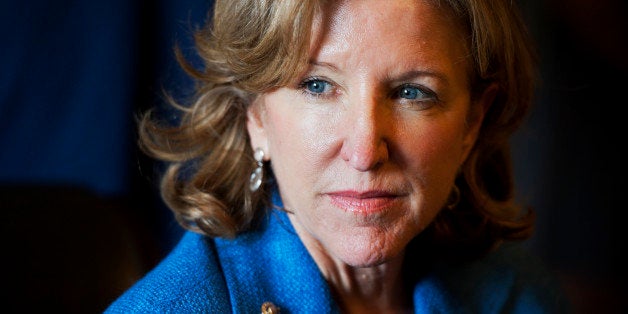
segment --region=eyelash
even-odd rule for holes
[[[405,103],[413,104],[414,103],[420,104],[441,102],[440,101],[437,94],[427,87],[421,85],[405,83],[397,87],[391,92],[390,97],[394,99],[401,99]],[[329,98],[333,96],[334,88],[334,84],[323,78],[314,76],[306,78],[299,83],[298,88],[303,94],[309,97],[320,98]],[[411,88],[416,89],[426,97],[419,99],[405,99],[400,96],[400,92],[405,88]],[[309,84],[315,81],[320,81],[329,86],[331,92],[314,93],[308,90],[308,84]]]
[[[331,97],[330,93],[314,93],[308,90],[307,88],[309,83],[316,81],[324,82],[324,83],[330,85],[333,92],[333,88],[334,88],[332,83],[322,78],[318,77],[309,77],[305,79],[300,83],[299,82],[298,88],[302,93],[309,97],[322,98]]]
[[[404,100],[404,101],[415,102],[438,101],[438,97],[436,93],[430,89],[426,87],[421,85],[411,84],[402,84],[402,85],[394,89],[391,94],[391,97],[396,98],[400,98]],[[417,89],[421,94],[425,97],[421,99],[403,99],[400,94],[402,90],[408,88]]]

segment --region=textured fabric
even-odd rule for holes
[[[548,271],[540,260],[526,252],[522,247],[514,244],[507,244],[491,254],[480,260],[457,267],[446,267],[436,270],[415,284],[413,296],[415,313],[570,313],[570,307],[554,275]]]
[[[190,232],[186,233],[179,244],[168,257],[111,305],[105,313],[259,313],[263,303],[269,301],[279,307],[282,313],[338,313],[339,309],[332,299],[329,288],[313,260],[296,234],[285,213],[274,210],[259,230],[244,234],[233,240],[212,239]],[[415,313],[568,313],[567,308],[552,276],[544,269],[542,264],[517,246],[509,245],[478,261],[461,266],[436,269],[416,283],[413,293]]]
[[[172,253],[144,278],[138,282],[107,309],[107,313],[259,313],[263,303],[269,301],[282,309],[282,313],[336,313],[329,289],[313,261],[295,233],[285,214],[275,210],[259,231],[244,234],[234,240],[212,239],[190,232],[186,233]]]

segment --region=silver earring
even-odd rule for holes
[[[257,191],[261,185],[263,180],[263,163],[264,151],[259,147],[254,150],[254,159],[256,160],[257,166],[251,174],[250,177],[249,187],[252,193],[253,192]]]

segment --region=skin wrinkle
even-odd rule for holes
[[[163,199],[185,229],[212,238],[234,239],[259,228],[268,215],[277,215],[276,191],[288,212],[287,218],[330,285],[342,313],[388,312],[409,309],[412,291],[404,291],[400,279],[405,275],[409,287],[428,269],[417,269],[435,263],[477,259],[499,242],[526,240],[533,234],[535,210],[520,206],[516,199],[509,138],[524,120],[532,104],[538,61],[519,12],[511,11],[503,0],[328,0],[298,1],[217,0],[206,24],[194,31],[194,45],[204,64],[198,70],[177,46],[175,52],[182,69],[196,82],[194,93],[180,100],[166,96],[174,111],[172,118],[157,116],[157,107],[143,114],[138,126],[142,150],[166,165],[159,188]],[[264,149],[267,179],[257,191],[248,189],[250,174],[257,168],[253,156],[256,148]],[[443,211],[456,182],[461,201],[453,208]],[[402,274],[396,267],[405,257],[411,265]],[[492,92],[485,92],[490,83],[496,84]]]
[[[403,290],[401,269],[405,246],[432,221],[447,199],[457,172],[474,142],[482,115],[478,115],[477,125],[468,125],[470,97],[467,67],[456,66],[467,51],[451,33],[457,33],[456,24],[426,4],[400,8],[413,2],[366,1],[342,2],[321,19],[325,28],[314,29],[309,68],[297,82],[264,94],[259,102],[249,108],[248,128],[252,147],[265,147],[272,164],[284,205],[292,212],[289,217],[301,239],[335,292],[342,307],[347,310],[397,308],[408,307],[408,295]],[[360,200],[336,203],[334,194],[345,190],[354,191],[383,190],[389,195],[381,209],[366,213],[350,207],[366,201]],[[438,100],[417,103],[399,98],[396,91],[403,84],[425,86],[437,94]],[[302,82],[312,77],[329,83],[331,90],[322,96],[309,95]]]

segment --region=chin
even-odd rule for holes
[[[358,244],[347,247],[343,247],[338,249],[339,254],[334,254],[346,264],[355,267],[372,267],[380,265],[390,261],[402,255],[403,248],[399,246],[389,247],[376,245],[379,243],[367,242],[366,244],[360,245]],[[360,241],[351,243],[360,243]]]
[[[394,260],[397,255],[390,256],[386,255],[370,254],[365,256],[349,255],[341,259],[344,263],[352,267],[361,268],[375,267],[386,263],[392,260]]]
[[[356,268],[365,268],[376,267],[383,264],[390,260],[386,259],[375,259],[359,260],[353,259],[348,261],[343,262],[349,266]]]

